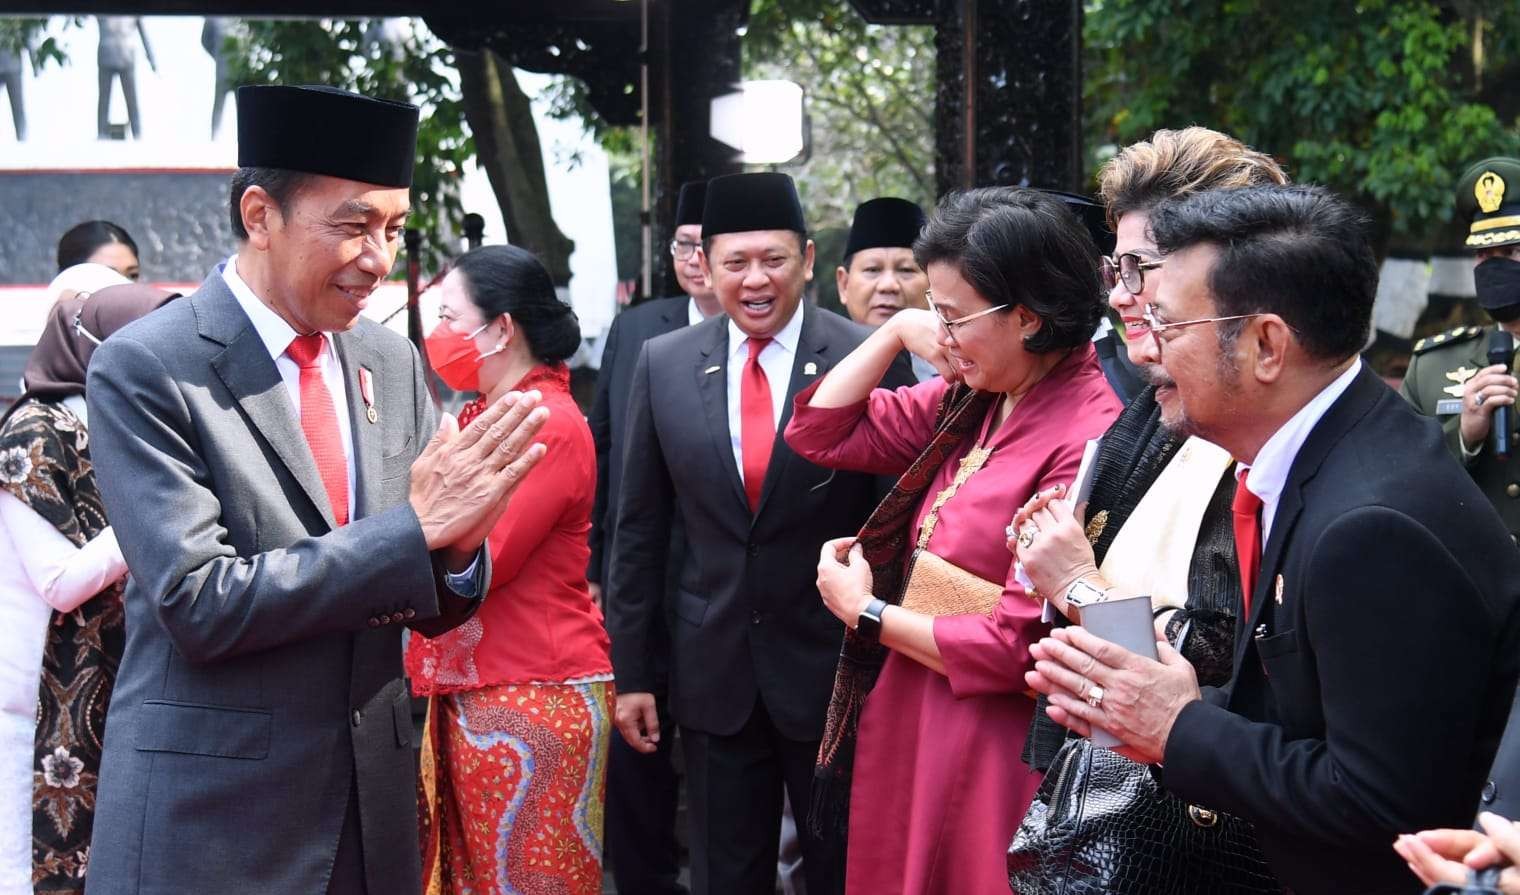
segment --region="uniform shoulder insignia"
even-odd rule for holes
[[[1412,353],[1417,355],[1444,346],[1464,342],[1479,337],[1484,331],[1484,327],[1478,326],[1461,326],[1446,331],[1417,341],[1412,348]]]

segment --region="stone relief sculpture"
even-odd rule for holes
[[[99,95],[97,113],[97,132],[100,139],[110,139],[109,112],[112,80],[118,80],[121,85],[133,139],[141,139],[142,130],[135,86],[135,71],[137,59],[137,39],[140,38],[146,58],[151,69],[156,72],[157,68],[142,18],[122,16],[95,16],[100,34],[97,54]]]

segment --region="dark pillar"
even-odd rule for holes
[[[1080,90],[1081,0],[942,0],[937,36],[936,166],[939,191],[975,186],[1023,185],[1075,190],[1082,189]]]
[[[654,166],[653,228],[656,295],[671,295],[678,290],[666,247],[673,231],[674,208],[681,182],[740,171],[733,149],[710,137],[710,102],[740,80],[740,27],[747,19],[747,0],[657,0],[651,3],[650,41],[652,126],[657,155]]]

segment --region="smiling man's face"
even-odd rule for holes
[[[915,261],[911,249],[903,247],[882,247],[859,250],[851,256],[849,266],[837,268],[836,277],[841,301],[854,322],[874,327],[880,326],[903,308],[927,308],[925,293],[928,288],[928,277]]]
[[[712,286],[725,313],[748,337],[773,338],[792,317],[813,274],[814,245],[810,239],[800,246],[798,233],[786,230],[722,233],[710,240],[711,255],[703,254],[704,275]]]
[[[299,333],[344,331],[353,327],[367,302],[369,294],[389,273],[397,255],[400,237],[409,208],[409,189],[390,188],[325,176],[312,176],[280,210],[271,209],[268,226],[250,234],[250,245],[266,253],[270,277],[264,297]]]

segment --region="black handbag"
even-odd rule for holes
[[[1010,889],[1020,895],[1153,895],[1157,893],[1211,895],[1226,893],[1278,893],[1282,891],[1261,854],[1252,826],[1241,819],[1184,802],[1159,787],[1149,768],[1081,738],[1064,743],[1051,765],[1007,852]]]

